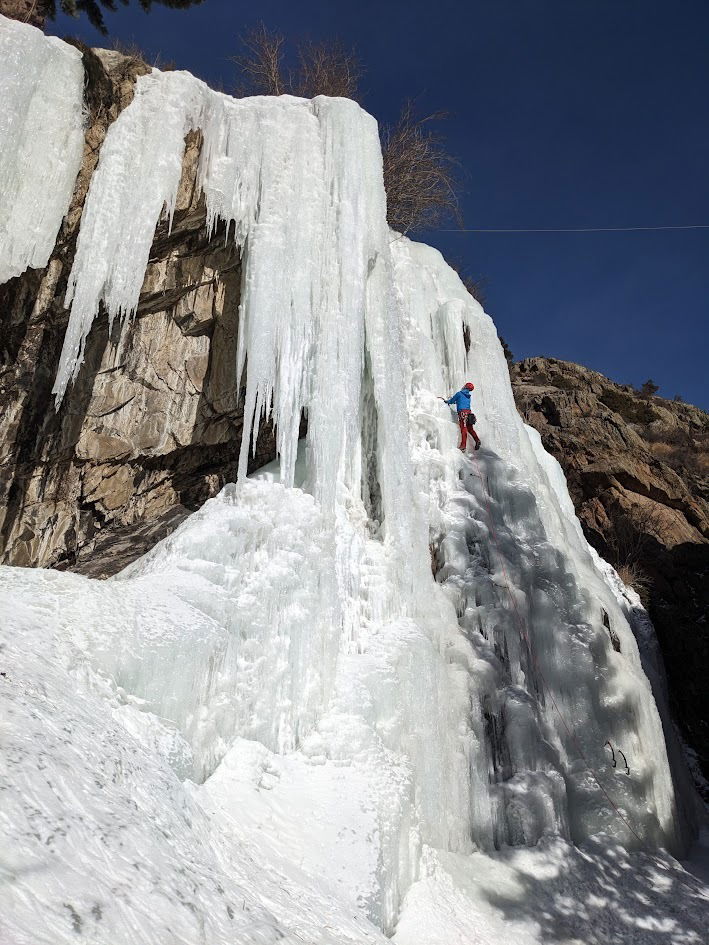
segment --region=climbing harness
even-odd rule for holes
[[[574,744],[579,755],[589,773],[620,820],[638,841],[643,848],[649,851],[647,845],[614,801],[592,767],[572,726],[567,722],[556,701],[547,683],[535,656],[534,651],[516,600],[512,592],[504,558],[502,556],[492,514],[491,499],[486,483],[481,472],[477,455],[473,453],[475,465],[475,475],[480,479],[483,489],[490,532],[502,570],[506,589],[515,614],[521,639],[525,642],[533,665],[544,690],[549,697],[567,733]],[[623,754],[628,774],[630,770]]]

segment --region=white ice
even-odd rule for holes
[[[46,38],[39,30],[0,15],[0,284],[23,273],[28,267],[41,268],[47,264],[70,201],[82,158],[84,141],[82,115],[84,71],[79,51],[55,38]]]
[[[136,97],[111,128],[89,192],[72,277],[73,307],[57,390],[59,396],[79,366],[82,346],[101,301],[111,315],[128,316],[135,307],[156,222],[174,203],[186,131],[199,127],[204,139],[200,177],[211,225],[226,220],[245,260],[236,378],[246,372],[246,433],[269,417],[276,422],[280,461],[252,478],[228,486],[144,557],[107,582],[44,570],[0,569],[0,692],[7,705],[3,782],[0,913],[10,945],[63,945],[82,936],[101,945],[252,942],[373,943],[577,943],[584,933],[600,945],[659,941],[698,944],[708,892],[670,857],[683,852],[696,818],[694,795],[676,753],[670,766],[662,723],[630,621],[647,650],[632,604],[583,539],[560,469],[518,417],[495,327],[437,251],[388,232],[376,123],[351,101],[331,99],[228,99],[182,72],[141,77]],[[440,399],[471,379],[483,450],[465,458],[457,449],[457,425]],[[626,753],[629,771],[612,767],[608,741]],[[307,440],[297,443],[302,412],[308,419]]]

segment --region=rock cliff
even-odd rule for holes
[[[87,122],[83,162],[70,207],[47,268],[29,271],[0,288],[0,562],[18,565],[70,568],[105,577],[144,551],[184,516],[234,477],[242,424],[241,397],[233,382],[241,273],[239,256],[220,230],[207,237],[204,206],[195,193],[195,175],[200,143],[197,135],[189,136],[173,228],[161,223],[156,232],[138,311],[120,347],[104,313],[92,329],[81,374],[56,413],[51,392],[68,315],[63,302],[85,195],[108,127],[132,99],[135,77],[150,70],[142,61],[114,52],[82,48],[86,80]],[[258,465],[274,457],[273,439],[267,432],[259,441],[253,463]]]
[[[577,512],[589,542],[618,569],[627,583],[634,584],[645,602],[656,629],[666,665],[675,714],[691,747],[698,752],[705,773],[709,771],[709,626],[709,415],[694,406],[657,397],[644,398],[630,387],[616,384],[588,368],[554,359],[533,358],[514,364],[511,371],[517,407],[526,421],[540,432],[544,445],[562,465]]]

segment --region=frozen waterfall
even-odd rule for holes
[[[135,98],[109,130],[87,196],[69,288],[71,315],[56,385],[58,401],[75,375],[99,304],[121,320],[134,314],[156,224],[174,206],[187,132],[203,134],[199,178],[211,226],[223,220],[242,252],[244,271],[235,375],[246,377],[246,418],[239,479],[191,516],[176,532],[115,578],[102,582],[54,571],[2,568],[0,624],[7,718],[2,821],[6,836],[0,909],[12,945],[62,945],[82,935],[97,943],[383,943],[546,942],[544,921],[575,888],[578,907],[563,913],[568,942],[582,940],[596,912],[616,908],[617,890],[643,876],[655,910],[669,884],[687,908],[655,918],[670,935],[701,927],[702,889],[661,848],[680,851],[684,840],[661,722],[623,604],[582,537],[560,469],[518,417],[496,328],[437,251],[388,231],[376,122],[350,100],[282,98],[231,100],[185,73],[154,73],[139,79]],[[457,451],[457,427],[437,396],[471,378],[484,448],[472,459]],[[26,126],[23,139],[54,154],[81,117],[73,73],[64,79],[66,108],[49,127]],[[280,460],[246,478],[246,451],[265,418],[274,419]],[[623,933],[598,925],[598,943],[636,942],[647,916],[630,912]],[[611,766],[605,742],[620,745],[630,761],[630,775]],[[21,224],[12,218],[7,238],[15,246]],[[308,416],[307,440],[298,443],[301,414]],[[614,650],[606,622],[621,643]]]

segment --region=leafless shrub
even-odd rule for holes
[[[635,590],[640,597],[643,604],[647,603],[652,582],[648,574],[638,563],[630,565],[624,564],[618,566],[616,570],[623,583]]]
[[[709,471],[709,433],[678,427],[650,427],[642,433],[651,453],[656,457],[678,471],[685,472],[699,476],[705,476]]]
[[[709,475],[709,450],[699,448],[692,448],[656,442],[649,444],[649,450],[657,458],[681,474],[688,474],[705,478]]]
[[[470,276],[462,277],[462,281],[469,294],[484,307],[486,300],[485,282],[481,279],[476,279]]]
[[[549,383],[558,389],[565,390],[574,391],[578,389],[578,381],[574,380],[574,379],[557,372],[552,371],[549,379]]]
[[[339,40],[319,42],[305,41],[297,46],[297,68],[289,69],[286,64],[287,47],[284,36],[269,30],[263,23],[240,38],[243,53],[231,59],[237,67],[238,74],[236,91],[239,96],[291,94],[308,98],[324,95],[357,99],[359,82],[363,73],[362,66],[354,51],[346,48]]]
[[[509,370],[514,362],[514,356],[507,342],[503,337],[498,335],[498,339],[501,345],[505,359]]]
[[[158,52],[153,62],[153,67],[163,72],[174,71],[178,69],[177,61],[162,58],[162,54]]]
[[[659,441],[650,441],[648,444],[649,450],[654,456],[671,466],[676,456],[677,448],[673,444]]]
[[[693,439],[689,430],[678,426],[673,427],[663,426],[649,426],[642,434],[643,438],[648,442],[653,443],[661,443],[689,448],[693,447]]]
[[[121,71],[129,74],[136,66],[141,65],[152,66],[163,71],[173,71],[177,68],[177,64],[173,60],[164,60],[159,52],[153,59],[134,41],[125,42],[117,38],[112,41],[110,48],[114,51],[120,53],[127,61],[122,65]]]
[[[237,83],[236,94],[241,96],[250,95],[281,95],[289,91],[289,84],[283,63],[285,39],[282,35],[269,31],[263,23],[240,37],[243,53],[232,58],[239,72]]]
[[[451,268],[455,270],[464,286],[471,296],[484,306],[486,300],[485,289],[485,283],[483,279],[472,276],[468,270],[465,262],[459,259],[454,258],[452,259],[446,259]]]
[[[121,55],[124,59],[112,70],[115,77],[124,79],[133,78],[142,71],[148,72],[151,66],[164,72],[173,71],[178,67],[174,61],[163,59],[160,53],[151,58],[135,41],[125,42],[117,38],[112,41],[110,48]],[[72,42],[80,48],[87,48],[68,37],[64,37],[66,41]]]
[[[18,20],[36,26],[42,27],[46,14],[41,0],[0,0],[0,14],[9,18]]]
[[[111,43],[110,48],[122,56],[121,61],[111,66],[112,77],[117,81],[134,80],[136,76],[150,71],[151,66],[150,57],[135,41],[125,42],[116,38]],[[163,68],[156,59],[155,65],[159,68]]]
[[[334,97],[343,97],[357,100],[360,82],[363,72],[362,65],[353,50],[345,48],[339,40],[316,43],[307,40],[298,47],[299,68],[294,77],[294,94],[307,98],[312,98],[318,95],[326,95]]]
[[[657,543],[664,544],[667,538],[667,526],[659,510],[649,505],[642,505],[627,509],[616,507],[608,513],[611,527],[606,537],[612,563],[618,571],[621,567],[632,568],[638,567]]]
[[[442,112],[420,117],[416,115],[413,103],[407,101],[397,122],[383,130],[382,137],[384,180],[387,197],[387,218],[392,228],[404,233],[438,225],[445,220],[452,219],[461,221],[457,194],[456,162],[447,151],[440,135],[431,127],[433,123],[445,117]]]
[[[657,419],[658,414],[644,398],[640,399],[637,393],[626,390],[619,390],[615,388],[607,388],[599,398],[604,405],[618,414],[629,423],[644,425],[650,424]]]
[[[118,38],[114,38],[111,43],[111,49],[120,54],[133,63],[147,63],[149,58],[142,48],[134,41],[124,41]]]

